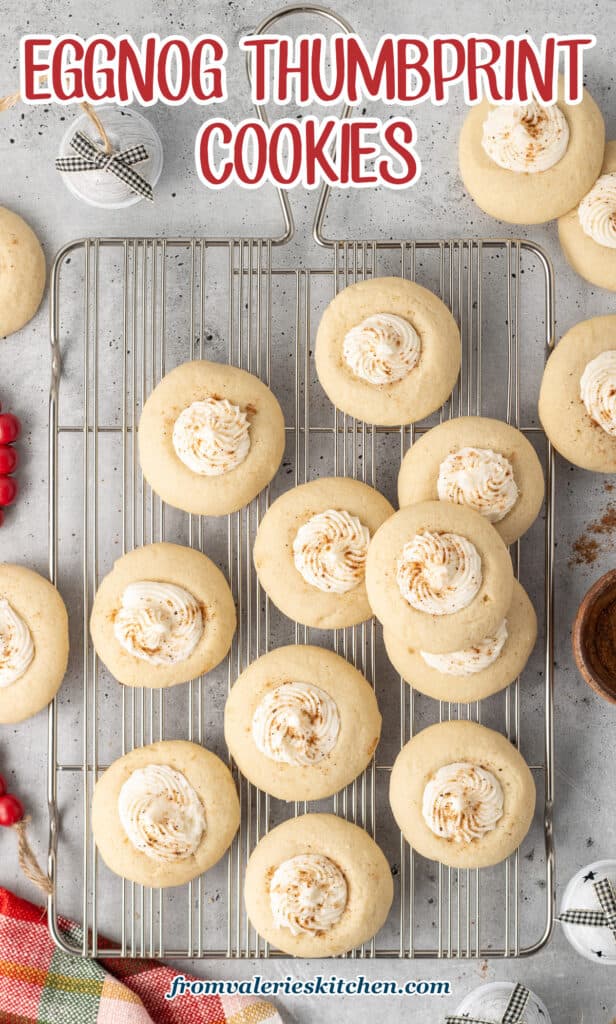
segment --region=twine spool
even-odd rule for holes
[[[98,132],[102,141],[104,153],[109,154],[112,152],[112,146],[101,120],[90,103],[85,101],[80,103],[81,107],[90,119]],[[14,93],[0,98],[0,112],[7,111],[16,105],[21,98],[19,91]]]

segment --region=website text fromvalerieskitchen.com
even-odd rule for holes
[[[187,979],[183,974],[177,974],[164,997],[169,1000],[188,995],[195,997],[217,995],[255,995],[266,996],[289,995],[386,995],[417,996],[451,995],[451,986],[449,982],[440,980],[417,980],[397,981],[389,979],[369,979],[360,974],[353,978],[344,978],[334,975],[327,976],[316,975],[309,979],[301,980],[288,975],[284,978],[268,980],[259,975],[241,981],[230,979],[223,980]]]

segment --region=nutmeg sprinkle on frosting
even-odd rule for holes
[[[317,686],[303,682],[289,681],[266,693],[256,707],[252,722],[252,737],[258,749],[272,760],[295,766],[310,766],[318,763],[326,757],[336,745],[340,728],[340,716],[335,702],[326,692]]]
[[[370,532],[357,517],[344,510],[329,509],[314,515],[299,528],[293,543],[294,565],[306,582],[321,591],[341,594],[350,591],[363,582],[365,575],[365,566],[370,536]]]
[[[460,845],[467,845],[482,838],[495,829],[504,812],[504,795],[501,785],[493,773],[486,768],[472,763],[459,762],[444,765],[429,779],[424,790],[422,808],[424,820],[432,832],[441,838]]]
[[[293,935],[305,934],[319,936],[331,930],[341,918],[347,906],[348,892],[346,879],[339,867],[329,857],[318,854],[302,854],[284,861],[275,869],[269,884],[271,910],[276,927],[289,929]]]

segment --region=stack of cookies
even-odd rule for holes
[[[543,503],[544,485],[540,463],[531,445],[518,430],[502,422],[478,417],[451,419],[425,434],[405,456],[397,484],[401,509],[378,530],[367,555],[366,582],[370,604],[383,625],[386,648],[393,665],[410,684],[435,699],[462,703],[479,700],[506,688],[522,672],[535,644],[537,629],[535,611],[521,584],[514,579],[508,547],[533,523]],[[418,734],[401,751],[392,771],[390,796],[393,813],[404,835],[419,853],[454,867],[480,867],[500,862],[519,846],[533,819],[536,791],[530,771],[519,752],[502,735],[475,723],[459,720],[440,723]]]

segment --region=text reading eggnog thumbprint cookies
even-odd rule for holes
[[[92,808],[92,827],[95,841],[103,860],[110,869],[122,877],[145,886],[166,887],[184,884],[197,877],[214,865],[228,849],[239,826],[240,816],[239,800],[229,769],[218,757],[198,744],[186,741],[172,740],[159,742],[133,750],[113,763],[95,784]]]
[[[363,675],[344,659],[332,652],[315,646],[290,645],[273,650],[251,664],[234,684],[225,707],[225,739],[236,764],[250,782],[279,799],[288,800],[318,800],[334,794],[353,781],[370,762],[380,736],[381,718],[373,689]]]
[[[511,602],[513,587],[512,563],[507,548],[490,523],[477,512],[464,506],[443,502],[426,501],[402,509],[387,520],[377,532],[370,545],[366,566],[366,583],[369,600],[374,613],[386,629],[415,648],[437,654],[462,650],[495,634],[501,626]]]
[[[584,89],[580,104],[569,105],[564,102],[563,81],[561,77],[557,104],[545,107],[534,101],[521,106],[493,106],[486,100],[471,109],[462,127],[459,146],[459,166],[464,185],[479,207],[493,217],[515,224],[542,223],[563,215],[577,205],[596,180],[600,172],[604,154],[605,132],[602,114],[589,93]]]
[[[404,637],[397,636],[388,629],[384,628],[384,638],[387,654],[397,672],[417,690],[437,700],[466,703],[483,699],[505,688],[521,674],[534,648],[537,635],[537,618],[532,604],[520,583],[514,580],[513,598],[505,617],[495,632],[461,650],[438,654],[418,649]]]
[[[219,515],[230,513],[247,505],[273,478],[281,462],[285,443],[285,426],[279,403],[268,387],[252,374],[232,366],[202,360],[183,364],[166,375],[150,395],[144,406],[139,425],[139,452],[142,471],[153,490],[169,504],[194,514]]]
[[[49,581],[30,569],[16,565],[0,563],[0,724],[20,722],[40,711],[53,699],[61,684],[66,671],[69,647],[68,618],[65,606],[59,593]]]
[[[349,478],[331,477],[312,481],[286,492],[273,503],[260,524],[254,544],[254,562],[260,583],[275,605],[287,616],[307,626],[332,629],[354,625],[372,617],[365,584],[365,567],[368,547],[375,532],[393,512],[392,506],[380,493],[366,484]]]
[[[393,898],[393,882],[388,862],[374,840],[360,827],[331,814],[309,814],[286,821],[273,829],[259,842],[248,861],[245,878],[245,904],[250,921],[260,935],[278,949],[297,957],[323,957],[340,955],[371,939],[385,923]]]
[[[395,761],[390,780],[390,802],[396,822],[410,845],[424,857],[458,868],[486,867],[501,862],[519,847],[529,830],[533,818],[536,800],[536,790],[530,769],[521,755],[505,736],[474,722],[457,720],[443,722],[424,729],[405,745]]]
[[[563,215],[558,222],[559,240],[566,258],[575,271],[592,284],[611,290],[616,292],[616,141],[610,141],[606,145],[603,165],[598,179],[584,196],[578,206]]]
[[[158,543],[136,549],[121,557],[100,584],[94,600],[90,624],[92,639],[97,653],[117,681],[130,686],[165,687],[191,680],[215,667],[228,653],[236,627],[236,612],[229,585],[221,572],[207,556],[193,549],[168,543]]]
[[[447,420],[420,437],[404,456],[398,479],[398,494],[401,507],[425,500],[442,500],[464,505],[478,512],[491,522],[506,544],[511,544],[529,529],[539,513],[544,498],[544,482],[541,464],[532,445],[519,430],[501,421],[489,418],[468,416]]]
[[[461,353],[459,330],[449,310],[436,295],[414,282],[393,276],[362,281],[349,286],[339,293],[327,307],[318,328],[315,353],[316,369],[321,384],[332,403],[343,412],[369,423],[390,426],[411,423],[422,419],[440,407],[451,394],[459,372]]]
[[[610,473],[616,472],[616,315],[597,317],[578,323],[565,334],[550,356],[545,368],[539,399],[539,415],[545,431],[557,451],[575,465],[591,471]]]

